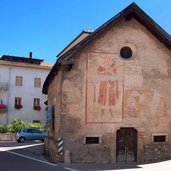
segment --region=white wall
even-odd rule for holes
[[[49,72],[49,70],[41,69],[18,67],[11,66],[13,67],[5,66],[0,66],[0,83],[4,82],[8,83],[8,90],[4,92],[0,90],[0,99],[3,98],[3,102],[8,105],[8,109],[7,114],[0,114],[0,123],[5,123],[5,119],[7,124],[8,123],[9,123],[15,119],[21,119],[25,121],[26,122],[31,122],[34,120],[38,120],[42,122],[43,123],[45,123],[46,107],[44,103],[47,99],[47,96],[42,94],[42,87],[46,77]],[[19,110],[15,109],[14,105],[15,101],[15,97],[22,97],[22,104],[23,108]],[[40,102],[41,110],[36,112],[33,108],[33,102],[34,98],[40,98]],[[23,78],[23,82],[22,86],[16,86],[15,83],[16,76],[22,76]],[[34,78],[41,78],[41,87],[34,87]]]
[[[4,104],[8,105],[8,92],[9,86],[8,88],[9,84],[8,86],[9,78],[9,67],[5,66],[0,66],[0,102],[1,104],[1,99],[2,99]],[[7,121],[7,113],[0,113],[0,124],[2,123],[6,123]],[[1,88],[5,86],[6,87],[7,85],[7,89],[5,89]]]

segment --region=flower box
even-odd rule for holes
[[[0,104],[0,113],[5,113],[6,111],[6,105],[4,104]]]
[[[0,104],[0,109],[6,109],[6,105],[4,104]]]
[[[33,106],[33,109],[39,111],[41,110],[41,106]]]
[[[15,109],[19,110],[20,108],[21,110],[22,106],[21,104],[17,104],[16,106],[15,104]]]

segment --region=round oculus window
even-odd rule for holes
[[[121,48],[120,51],[120,56],[125,59],[128,59],[132,57],[133,53],[131,48],[127,46],[125,46]]]

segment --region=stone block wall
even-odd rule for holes
[[[145,163],[150,162],[154,162],[166,160],[171,159],[171,144],[167,144],[162,143],[158,144],[153,144],[145,145],[144,148],[144,155]]]
[[[13,133],[0,133],[0,141],[14,141],[15,139],[15,134]]]

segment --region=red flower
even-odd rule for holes
[[[33,109],[39,111],[41,110],[41,106],[33,106]]]
[[[17,110],[21,109],[22,107],[22,105],[20,104],[16,104],[15,107]]]
[[[0,104],[0,109],[6,109],[6,105],[4,104]]]

